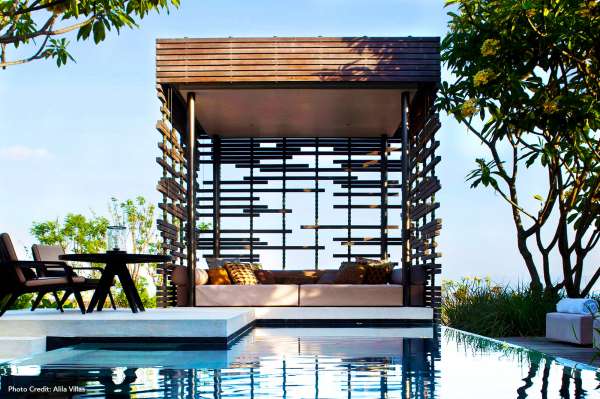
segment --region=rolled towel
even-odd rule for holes
[[[598,312],[598,305],[596,301],[591,299],[579,298],[565,298],[560,300],[557,304],[556,309],[558,313],[585,314],[594,314]]]

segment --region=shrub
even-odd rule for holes
[[[145,308],[156,308],[156,295],[151,295],[148,291],[148,285],[146,279],[143,277],[139,277],[135,284],[137,290],[140,297]],[[117,307],[122,308],[129,308],[129,304],[125,294],[119,281],[117,281],[115,285],[115,289],[112,290],[114,297],[115,302]],[[105,305],[106,307],[110,307],[110,303],[107,301]]]
[[[442,323],[448,326],[490,337],[529,336],[542,336],[545,332],[545,314],[554,311],[557,303],[563,294],[548,291],[536,290],[519,285],[515,288],[494,285],[489,278],[482,279],[476,278],[464,278],[460,281],[444,281],[442,288]]]

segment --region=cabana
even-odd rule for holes
[[[435,276],[442,271],[435,241],[441,230],[441,220],[436,217],[436,192],[442,187],[435,171],[440,160],[435,132],[441,127],[433,106],[440,79],[439,38],[396,37],[392,38],[277,38],[159,39],[156,45],[157,90],[162,116],[156,126],[162,137],[159,143],[162,174],[157,187],[162,196],[158,224],[164,252],[173,256],[176,262],[159,266],[158,305],[173,306],[179,302],[171,276],[173,266],[186,266],[190,282],[186,292],[188,303],[194,303],[194,269],[203,266],[202,257],[235,257],[247,262],[262,262],[261,254],[277,254],[277,269],[298,268],[299,258],[305,269],[337,269],[331,258],[349,262],[356,256],[393,259],[402,268],[403,306],[432,307],[437,318],[440,293]],[[303,224],[290,219],[299,213],[303,214]],[[333,212],[337,215],[334,224],[328,221]]]

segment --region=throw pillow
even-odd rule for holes
[[[258,270],[254,270],[254,273],[257,279],[260,284],[276,284],[276,282],[274,274],[272,271],[259,269]]]
[[[250,267],[251,267],[251,269],[255,271],[258,270],[262,270],[262,264],[258,263],[243,263],[241,264],[246,265]]]
[[[230,262],[239,262],[239,258],[222,258],[210,257],[206,257],[205,259],[209,269],[217,268],[221,268],[224,267],[224,264]]]
[[[347,266],[338,272],[334,281],[334,284],[362,284],[363,282],[366,270],[365,266],[356,264],[358,265]]]
[[[364,284],[385,284],[389,283],[391,276],[393,266],[392,263],[386,260],[369,259],[365,258],[357,257],[356,262],[360,264],[365,266],[366,270]]]
[[[402,285],[403,283],[403,281],[402,268],[396,268],[394,269],[393,269],[391,274],[390,281],[393,284]]]
[[[231,285],[232,283],[229,277],[227,270],[224,268],[213,268],[206,271],[208,275],[210,284],[215,285]]]
[[[223,266],[227,271],[232,282],[237,285],[255,285],[259,283],[254,273],[253,267],[249,264],[228,262]]]
[[[389,264],[380,264],[378,265],[367,265],[365,275],[364,284],[385,284],[389,283],[391,278],[392,266]]]
[[[334,284],[338,274],[338,270],[326,270],[321,276],[317,282],[317,284]]]
[[[195,284],[198,285],[206,285],[209,279],[209,276],[206,270],[202,269],[195,269]]]

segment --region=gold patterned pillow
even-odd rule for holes
[[[227,271],[232,282],[237,285],[255,285],[259,283],[254,273],[253,267],[251,264],[247,264],[234,262],[228,262],[223,266]]]
[[[387,284],[390,280],[393,267],[390,261],[384,260],[380,260],[363,258],[357,257],[356,260],[357,263],[365,266],[366,269],[365,272],[364,284]]]

